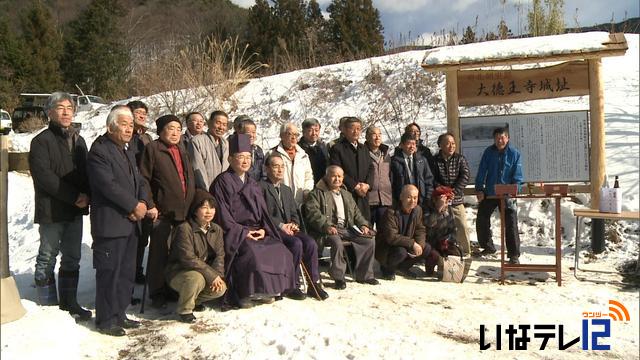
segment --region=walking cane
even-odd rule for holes
[[[144,314],[146,296],[148,285],[148,278],[146,275],[145,278],[141,302],[140,314]],[[147,260],[145,269],[146,273],[148,273],[149,259],[150,257],[147,253]]]
[[[321,299],[318,290],[315,285],[309,274],[307,269],[303,262],[300,262],[300,264],[304,273],[305,277],[306,277],[308,282],[312,288],[315,294],[316,299]]]

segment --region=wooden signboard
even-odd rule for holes
[[[588,63],[584,61],[572,61],[549,67],[519,70],[462,70],[458,72],[457,83],[459,105],[464,106],[511,103],[539,99],[556,98],[560,97],[589,95],[589,88]]]

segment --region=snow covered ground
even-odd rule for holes
[[[409,359],[426,357],[437,358],[566,358],[581,359],[587,357],[638,358],[639,340],[638,277],[624,277],[619,274],[580,273],[588,281],[577,281],[572,273],[575,233],[574,208],[585,207],[589,199],[585,194],[577,197],[582,204],[563,200],[561,213],[563,228],[563,287],[557,287],[554,274],[546,273],[520,273],[508,275],[506,285],[498,285],[499,263],[497,259],[475,260],[465,284],[438,283],[431,279],[384,281],[377,287],[348,282],[346,291],[328,290],[330,298],[325,302],[285,300],[247,310],[220,312],[210,310],[196,314],[199,320],[195,325],[180,324],[170,313],[159,313],[150,309],[140,316],[138,307],[130,307],[130,316],[143,320],[144,326],[123,338],[105,337],[93,331],[93,324],[77,324],[65,313],[54,307],[41,307],[34,303],[33,272],[38,246],[38,226],[33,224],[33,188],[31,178],[25,174],[9,173],[9,225],[10,264],[27,312],[22,319],[1,326],[1,355],[3,359],[75,358],[172,359],[242,358],[261,359],[284,358],[302,359],[311,358],[378,358]],[[376,114],[371,99],[379,94],[367,90],[367,78],[375,68],[400,82],[404,74],[419,72],[424,51],[415,51],[253,80],[236,94],[238,109],[232,115],[245,113],[260,121],[259,140],[265,148],[275,145],[279,123],[287,116],[299,123],[305,117],[316,117],[323,122],[324,138],[331,139],[337,135],[334,124],[340,116],[358,114],[366,119]],[[630,47],[625,57],[604,58],[607,174],[620,176],[625,210],[638,210],[640,199],[640,152],[638,35],[626,35]],[[523,263],[553,263],[553,211],[540,201],[521,203],[519,213]],[[589,226],[582,226],[581,262],[592,268],[615,271],[635,266],[638,256],[639,225],[632,222],[622,222],[609,228],[618,242],[608,241],[606,251],[593,257],[589,250]],[[582,341],[566,350],[558,350],[558,326],[563,324],[565,343],[583,334],[582,312],[609,312],[608,300],[618,300],[629,310],[631,321],[611,321],[611,336],[599,342],[612,345],[609,351],[582,350]],[[95,288],[90,247],[91,241],[89,222],[85,218],[79,302],[93,309]],[[509,112],[518,113],[589,109],[586,96],[515,104]],[[446,116],[442,108],[433,110],[425,107],[403,115],[413,117],[430,133],[429,144],[433,150],[436,135],[446,128]],[[103,131],[108,107],[77,115],[83,126],[82,134],[89,144]],[[510,325],[531,325],[528,351],[508,351],[509,339],[504,330]],[[533,325],[555,324],[555,335],[544,350],[539,350],[542,339],[533,337]],[[13,134],[11,140],[15,151],[27,151],[33,134]],[[319,103],[317,85],[317,81],[338,83],[340,90],[336,95],[329,87],[323,88],[327,95]],[[469,196],[467,214],[471,236],[475,240],[475,218],[474,199]],[[392,129],[382,134],[393,144],[399,136],[393,128],[399,126],[390,121],[385,125]],[[485,342],[493,344],[489,350],[480,351],[480,325],[487,327]],[[461,108],[461,116],[484,115],[486,108]],[[502,350],[496,350],[496,325],[502,325]],[[493,219],[494,229],[499,229],[499,221],[496,215]],[[444,82],[437,88],[444,99]],[[590,331],[599,331],[601,327],[591,325]],[[143,288],[138,286],[135,293],[139,296]],[[326,284],[332,283],[323,272]]]

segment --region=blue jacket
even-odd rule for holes
[[[95,140],[88,155],[87,171],[91,188],[91,209],[90,213],[91,233],[94,238],[112,238],[129,236],[138,224],[128,219],[128,215],[132,212],[139,201],[148,202],[147,193],[143,185],[143,179],[136,164],[134,151],[130,149],[123,152],[107,135],[102,135]]]
[[[520,152],[516,149],[507,144],[506,148],[500,153],[494,144],[485,149],[480,163],[475,182],[475,187],[476,191],[480,191],[489,196],[495,195],[495,184],[516,184],[521,185],[524,177],[523,172]]]

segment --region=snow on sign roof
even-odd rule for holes
[[[623,33],[610,34],[606,32],[587,32],[527,38],[500,40],[437,48],[427,52],[422,62],[422,67],[426,70],[441,70],[457,68],[473,68],[483,66],[506,65],[512,64],[557,61],[562,61],[623,55],[628,47]]]

